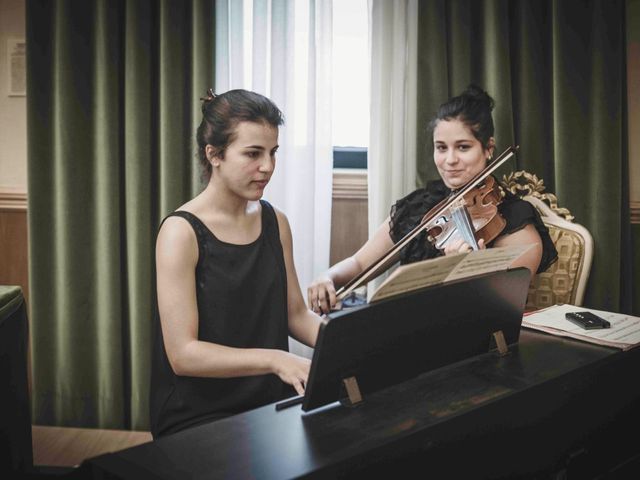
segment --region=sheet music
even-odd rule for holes
[[[640,345],[640,317],[593,309],[567,304],[561,304],[527,314],[523,318],[522,326],[560,336],[565,336],[596,344],[618,348],[626,350]],[[611,328],[592,330],[585,330],[565,319],[566,312],[589,311],[609,321]]]
[[[499,247],[476,251],[468,253],[447,277],[445,281],[451,281],[471,276],[495,271],[506,270],[514,261],[531,248],[533,244],[518,245],[507,247]]]
[[[485,249],[454,255],[449,255],[401,266],[396,269],[380,286],[371,297],[370,302],[376,301],[403,293],[446,282],[470,277],[475,275],[508,269],[511,264],[525,252],[534,246],[533,244]]]

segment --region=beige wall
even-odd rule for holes
[[[25,39],[25,0],[0,0],[0,147],[0,191],[21,192],[27,192],[27,152],[26,133],[27,129],[26,116],[26,97],[18,97],[8,96],[9,90],[9,74],[7,64],[7,41],[12,38]]]

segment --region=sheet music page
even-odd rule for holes
[[[505,247],[498,247],[474,251],[466,254],[463,260],[459,263],[456,266],[446,279],[446,281],[450,281],[468,277],[475,275],[508,269],[513,262],[528,250],[533,247],[533,244],[519,245]]]
[[[452,255],[445,257],[440,257],[400,266],[383,282],[373,294],[369,300],[371,303],[379,300],[433,285],[444,282],[455,266],[463,260],[466,254],[460,255]]]
[[[403,293],[444,282],[456,265],[462,261],[467,254],[440,257],[422,261],[407,265],[400,266],[383,282],[373,294],[369,301],[371,302],[394,296]]]
[[[574,338],[596,344],[615,347],[626,350],[640,345],[640,317],[593,309],[567,304],[561,304],[527,314],[523,318],[523,326],[556,335]],[[586,330],[565,319],[566,312],[589,311],[609,321],[612,327],[604,329]]]
[[[490,248],[456,255],[448,255],[401,266],[396,269],[378,288],[372,295],[369,301],[372,302],[422,288],[454,280],[465,278],[484,273],[505,270],[510,266],[512,262],[534,245],[518,245],[514,246]]]

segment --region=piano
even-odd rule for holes
[[[624,351],[523,329],[505,354],[493,349],[433,369],[396,383],[365,392],[359,404],[334,401],[306,411],[299,404],[279,410],[272,404],[214,422],[194,427],[138,446],[88,459],[78,469],[84,478],[137,479],[152,478],[173,479],[404,478],[630,478],[640,478],[640,381],[640,348]]]

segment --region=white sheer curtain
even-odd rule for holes
[[[369,0],[371,11],[370,29],[371,41],[371,115],[369,161],[369,230],[371,235],[388,215],[393,202],[416,188],[416,176],[417,46],[417,0]]]
[[[416,188],[416,179],[417,63],[417,24],[418,0],[369,0],[370,16],[371,76],[371,109],[370,142],[368,157],[368,208],[369,236],[373,233],[387,217],[393,203]],[[381,277],[373,285],[381,282]]]
[[[287,214],[292,229],[295,263],[303,294],[314,277],[329,267],[332,175],[331,106],[331,68],[332,0],[216,0],[216,69],[215,90],[220,93],[237,87],[255,91],[272,99],[284,113],[285,125],[280,132],[276,169],[264,198]],[[291,349],[296,352],[310,356],[311,350],[292,340]]]

